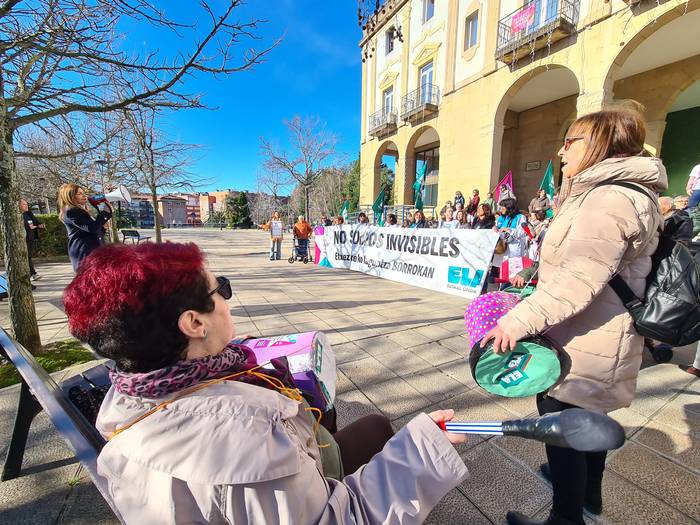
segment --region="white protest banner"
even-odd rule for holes
[[[282,223],[283,222],[274,220],[272,221],[271,222],[271,237],[276,239],[277,238],[281,238],[282,236]]]
[[[365,225],[343,225],[325,228],[324,234],[316,236],[316,244],[321,256],[317,259],[320,266],[349,269],[416,286],[470,298],[478,296],[488,272],[499,233],[489,230],[387,228]]]

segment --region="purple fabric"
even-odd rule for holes
[[[110,372],[110,379],[115,389],[119,392],[131,396],[155,399],[169,395],[207,380],[214,379],[253,368],[258,365],[256,357],[252,350],[242,345],[230,344],[223,351],[216,355],[196,359],[179,361],[172,365],[145,373],[131,373],[120,371],[116,369]],[[280,360],[271,360],[275,370],[265,368],[264,373],[278,378],[287,384],[294,386],[286,367]],[[234,379],[264,387],[271,388],[268,383],[253,376],[243,375]]]
[[[488,293],[475,298],[467,307],[464,315],[471,349],[478,342],[492,329],[496,326],[498,320],[512,309],[520,300],[517,295],[499,291]]]

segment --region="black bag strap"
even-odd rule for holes
[[[619,274],[615,274],[608,283],[618,296],[623,303],[627,310],[631,310],[644,304],[636,295]],[[636,184],[622,181],[610,181],[596,185],[594,189],[598,187],[608,185],[624,187],[645,195],[652,200],[658,209],[658,202],[647,190]],[[660,226],[659,231],[662,232],[662,227]]]

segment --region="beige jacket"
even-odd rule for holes
[[[640,184],[655,193],[667,189],[667,172],[658,158],[632,157],[606,160],[574,176],[567,196],[550,226],[542,244],[537,291],[499,320],[499,326],[517,339],[544,332],[564,349],[570,360],[570,370],[550,391],[551,396],[561,401],[590,409],[608,412],[629,405],[634,397],[637,377],[642,358],[643,339],[634,329],[631,317],[616,294],[607,284],[616,271],[639,297],[643,295],[645,280],[651,268],[651,257],[658,243],[657,230],[663,219],[653,200],[631,189],[617,186],[593,187],[605,181],[624,181]]]
[[[98,471],[107,479],[112,496],[126,524],[336,524],[421,523],[435,504],[451,489],[467,477],[467,469],[458,454],[434,422],[425,414],[419,415],[389,441],[383,450],[358,471],[340,482],[324,477],[317,444],[308,417],[298,403],[273,391],[239,382],[225,382],[208,387],[176,401],[126,430],[107,443],[98,459]],[[147,411],[156,402],[120,394],[111,388],[103,402],[96,426],[106,438],[116,429]]]

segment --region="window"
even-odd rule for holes
[[[416,152],[416,173],[420,172],[424,164],[427,164],[423,188],[423,202],[425,206],[437,206],[439,173],[439,146],[420,152]]]
[[[431,102],[431,96],[433,80],[433,62],[431,61],[420,68],[419,75],[420,103],[425,104]]]
[[[393,109],[393,86],[392,86],[383,91],[383,104],[382,108],[384,114],[390,113]]]
[[[425,23],[433,18],[434,14],[435,6],[435,0],[423,0],[423,17],[422,21]]]
[[[391,53],[394,49],[394,34],[395,30],[393,26],[385,32],[385,54],[387,55]]]
[[[466,19],[465,24],[465,42],[464,49],[467,50],[477,46],[478,42],[478,11],[476,11]]]

